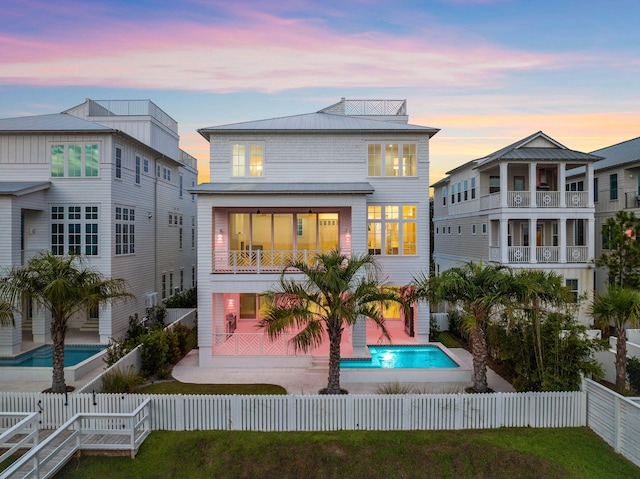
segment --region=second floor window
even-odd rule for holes
[[[135,253],[135,211],[133,208],[119,207],[115,207],[115,255],[122,255],[131,254]]]
[[[368,253],[374,255],[417,255],[417,207],[413,205],[369,205],[368,210]]]
[[[237,177],[249,176],[252,177],[259,177],[263,176],[263,145],[259,144],[234,144],[232,147],[232,176]]]
[[[122,149],[116,146],[115,151],[115,177],[117,178],[121,178],[122,176]]]
[[[140,184],[141,180],[141,157],[136,155],[135,160],[135,182],[136,184]]]
[[[618,198],[618,176],[617,174],[613,174],[611,175],[610,176],[610,200],[617,200]]]
[[[98,255],[98,206],[51,206],[51,250],[54,255],[75,254],[83,254],[93,256]]]
[[[390,144],[368,144],[367,168],[368,176],[409,177],[417,175],[417,167],[416,144],[412,143],[394,143]]]
[[[98,177],[99,153],[99,146],[96,144],[85,144],[81,145],[75,144],[59,144],[51,146],[51,177]]]

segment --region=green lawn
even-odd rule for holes
[[[142,387],[136,392],[147,394],[182,394],[229,395],[233,394],[240,395],[286,395],[287,393],[283,387],[270,384],[202,384],[184,383],[176,381],[160,382]]]
[[[442,343],[445,347],[450,348],[463,348],[463,345],[454,337],[450,333],[446,331],[441,331],[436,340]]]
[[[84,456],[79,459],[73,459],[55,478],[189,478],[292,478],[405,478],[544,479],[548,478],[571,479],[627,479],[640,478],[640,470],[617,454],[592,432],[585,428],[555,429],[522,428],[475,431],[386,431],[376,432],[350,431],[307,433],[299,432],[274,433],[207,431],[183,432],[153,432],[145,442],[135,460],[125,457]]]

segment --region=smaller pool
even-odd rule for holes
[[[427,345],[417,346],[368,346],[371,355],[371,359],[345,359],[340,362],[341,368],[401,368],[405,369],[424,368],[459,368],[459,365],[437,346],[431,346]]]
[[[14,357],[0,357],[0,367],[52,367],[53,345],[45,345],[30,351],[26,352]],[[67,367],[74,366],[99,353],[105,349],[106,345],[65,345],[64,366]]]

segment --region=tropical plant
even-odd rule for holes
[[[122,279],[108,278],[83,263],[83,258],[79,256],[57,256],[49,252],[44,252],[32,257],[26,265],[11,269],[5,277],[0,280],[0,290],[8,303],[17,309],[27,301],[31,301],[50,311],[52,316],[51,325],[51,337],[53,345],[52,393],[63,393],[67,390],[64,377],[64,343],[69,319],[78,312],[90,310],[117,299],[125,299],[132,296],[127,290],[126,282]]]
[[[627,367],[627,374],[630,387],[634,393],[640,395],[640,359],[636,357],[628,358]]]
[[[640,219],[636,217],[634,213],[621,210],[613,217],[608,219],[602,228],[603,244],[604,250],[595,262],[596,266],[608,268],[610,284],[620,287],[633,288],[640,288],[640,242]]]
[[[107,371],[102,377],[102,393],[131,393],[135,391],[137,387],[143,383],[144,379],[138,374],[137,375],[132,365],[126,370],[117,368]]]
[[[572,291],[564,285],[564,277],[552,271],[524,269],[515,272],[512,285],[514,304],[511,314],[506,317],[510,320],[524,322],[530,327],[519,328],[525,334],[532,334],[531,342],[533,357],[535,361],[535,367],[532,371],[540,376],[538,380],[542,382],[541,374],[543,374],[545,357],[542,341],[542,325],[549,314],[566,309],[567,305],[575,301]]]
[[[469,338],[473,360],[473,389],[477,392],[484,392],[488,391],[487,376],[487,345],[486,338],[487,328],[492,317],[508,306],[512,295],[511,286],[513,278],[512,272],[508,267],[500,265],[491,265],[485,266],[481,263],[467,262],[461,266],[448,269],[438,276],[428,277],[424,275],[415,277],[413,283],[416,287],[416,297],[420,299],[427,299],[434,303],[445,301],[456,304],[462,309],[464,325]]]
[[[327,333],[329,341],[329,370],[326,394],[340,394],[340,344],[344,328],[354,325],[359,319],[368,318],[374,322],[385,338],[390,339],[382,313],[383,306],[393,302],[404,303],[397,291],[382,284],[379,275],[379,268],[371,255],[356,255],[348,256],[337,251],[317,255],[314,265],[298,261],[290,262],[283,271],[277,287],[265,295],[268,299],[268,310],[260,324],[272,340],[288,332],[295,333],[290,341],[296,350],[307,351],[322,344]],[[302,279],[292,279],[287,273],[295,269],[302,273]]]
[[[624,391],[626,383],[626,367],[627,361],[626,350],[626,326],[634,327],[638,325],[640,320],[640,291],[633,289],[610,286],[604,294],[596,294],[590,308],[590,314],[594,317],[596,325],[602,328],[608,328],[611,322],[617,331],[616,362],[616,387],[620,393]]]

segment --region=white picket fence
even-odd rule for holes
[[[61,395],[36,393],[0,393],[0,410],[8,412],[38,412],[40,429],[55,429],[75,415],[82,413],[130,413],[144,401],[150,399],[152,430],[190,431],[197,430],[288,431],[375,430],[430,430],[483,429],[505,427],[576,427],[586,425],[586,395],[582,392],[553,392],[549,393],[498,393],[475,395],[461,394],[361,395],[282,395],[278,396],[202,395],[77,394]]]

